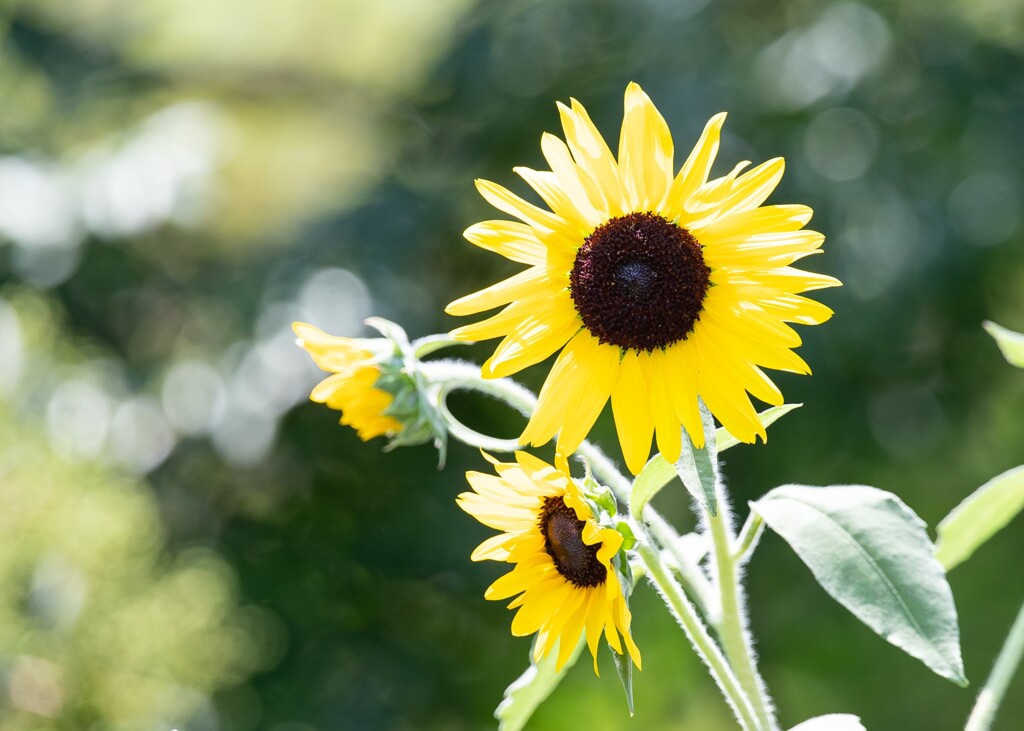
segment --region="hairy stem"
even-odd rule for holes
[[[734,561],[741,566],[743,565],[755,547],[762,533],[764,526],[764,520],[755,512],[751,511],[743,526],[737,541],[733,554]]]
[[[706,515],[713,542],[713,557],[721,606],[721,618],[718,626],[719,636],[726,654],[745,692],[752,702],[758,721],[758,727],[770,731],[775,731],[778,727],[764,681],[757,670],[752,641],[749,631],[741,579],[742,568],[734,555],[734,542],[731,511],[724,487],[720,481],[715,489],[718,493],[718,511],[716,515]]]
[[[638,545],[637,550],[648,572],[649,576],[694,647],[699,656],[703,660],[743,729],[747,731],[755,731],[761,727],[739,682],[722,653],[697,615],[696,609],[690,602],[686,594],[661,561],[658,551],[648,543],[649,537],[642,526],[634,525],[634,531],[642,538]]]
[[[990,675],[979,695],[965,726],[965,731],[988,731],[1011,680],[1017,669],[1024,654],[1024,606],[1023,604],[997,658]]]

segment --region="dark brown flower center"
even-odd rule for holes
[[[705,264],[699,243],[688,231],[653,213],[631,213],[608,221],[590,233],[578,251],[570,276],[570,291],[575,306],[586,328],[603,343],[636,350],[652,351],[685,339],[692,330],[699,317],[710,282],[710,268]]]
[[[607,576],[607,569],[597,558],[599,544],[588,545],[583,542],[582,533],[586,522],[578,519],[574,510],[565,504],[561,497],[550,497],[545,500],[541,513],[539,523],[541,532],[545,540],[545,550],[551,557],[559,573],[567,580],[576,586],[583,588],[595,587],[603,584]]]

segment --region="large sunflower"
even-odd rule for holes
[[[552,210],[530,204],[499,185],[479,179],[476,185],[486,201],[522,222],[495,220],[472,225],[464,236],[474,244],[531,267],[517,275],[449,304],[447,313],[465,316],[507,305],[499,314],[451,333],[463,341],[505,337],[482,369],[484,377],[508,376],[561,350],[542,388],[539,403],[520,439],[525,444],[542,445],[558,434],[558,453],[574,452],[610,398],[621,446],[629,469],[636,475],[648,458],[653,434],[664,457],[675,462],[681,450],[681,424],[698,447],[703,445],[698,396],[731,434],[748,443],[766,435],[747,394],[773,405],[784,403],[782,394],[761,368],[810,373],[808,365],[792,351],[802,340],[787,323],[819,324],[831,317],[832,310],[800,293],[840,284],[835,278],[791,268],[794,261],[819,251],[824,235],[803,229],[813,212],[803,205],[761,206],[781,179],[785,162],[778,157],[744,172],[744,161],[724,177],[708,181],[726,114],[713,117],[679,172],[674,174],[672,137],[664,120],[642,89],[633,82],[627,89],[617,161],[580,103],[559,106],[566,141],[545,133],[540,144],[551,171],[515,168]]]
[[[340,423],[352,427],[364,442],[377,436],[393,434],[402,430],[403,424],[386,413],[394,399],[391,393],[375,387],[382,373],[375,355],[356,339],[329,335],[309,323],[297,322],[292,324],[299,345],[306,350],[321,369],[333,373],[313,388],[309,399],[341,412]]]
[[[461,508],[485,525],[505,532],[481,542],[471,556],[474,561],[496,560],[515,564],[511,572],[498,579],[485,592],[486,599],[501,600],[518,595],[508,607],[518,610],[511,624],[513,636],[537,635],[533,651],[537,661],[559,646],[556,668],[561,669],[584,633],[597,670],[597,649],[602,633],[618,654],[628,653],[639,669],[641,656],[630,634],[631,615],[612,561],[624,541],[616,529],[599,526],[579,489],[567,474],[524,452],[516,452],[516,463],[501,463],[487,455],[498,475],[468,472],[466,476],[474,492],[462,493],[457,500]]]

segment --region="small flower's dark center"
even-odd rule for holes
[[[561,497],[548,497],[544,503],[538,524],[545,541],[545,550],[552,559],[559,573],[567,580],[579,588],[591,588],[603,584],[607,577],[606,567],[597,559],[599,544],[588,545],[583,542],[582,533],[586,521],[579,520],[574,510],[565,504]]]
[[[685,339],[692,330],[699,317],[710,282],[710,268],[705,264],[699,243],[688,231],[653,213],[631,213],[608,221],[593,231],[578,251],[570,276],[570,292],[577,311],[587,329],[603,343],[631,349],[651,351]]]

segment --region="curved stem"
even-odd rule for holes
[[[518,440],[512,439],[499,439],[482,434],[465,425],[449,411],[446,400],[447,391],[441,390],[438,399],[438,409],[445,421],[445,425],[450,435],[468,445],[495,452],[513,452],[519,448]]]
[[[446,359],[442,360],[419,362],[418,370],[429,382],[438,384],[445,394],[455,390],[472,390],[498,398],[520,413],[527,416],[532,414],[537,404],[537,398],[527,389],[508,378],[486,379],[481,376],[479,366],[462,361]]]
[[[1010,682],[1024,654],[1024,605],[1022,605],[1006,640],[997,658],[990,675],[979,695],[965,727],[965,731],[988,731]]]
[[[649,538],[642,526],[634,525],[634,532],[643,537],[637,546],[637,551],[647,570],[649,576],[710,672],[743,729],[747,731],[755,731],[760,725],[740,684],[722,653],[709,634],[682,588],[664,567],[656,551],[648,542]]]
[[[731,510],[723,487],[720,482],[716,487],[718,494],[718,510],[716,515],[706,514],[713,541],[713,554],[721,603],[721,619],[718,627],[720,640],[745,692],[752,702],[759,722],[757,727],[773,731],[778,728],[764,682],[757,671],[752,640],[748,630],[741,578],[741,567],[734,557],[733,548],[734,539],[731,524]]]

